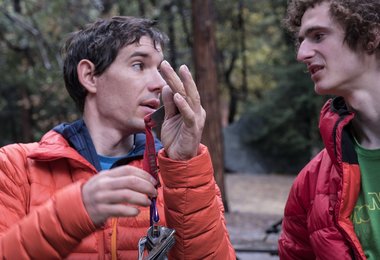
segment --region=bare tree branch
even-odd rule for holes
[[[6,11],[4,8],[0,7],[0,12],[4,14],[6,18],[7,18],[12,22],[28,33],[33,36],[36,41],[41,58],[46,69],[50,70],[52,67],[47,51],[48,47],[39,29],[34,27],[26,21],[24,21],[21,17],[17,15],[13,15]]]

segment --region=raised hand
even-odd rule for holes
[[[197,155],[206,117],[206,113],[201,105],[199,93],[195,83],[186,65],[182,65],[179,70],[179,77],[168,63],[164,60],[160,65],[161,73],[168,85],[163,88],[162,93],[162,97],[165,108],[165,119],[162,126],[161,133],[161,141],[169,158],[176,160],[187,160],[192,158]]]

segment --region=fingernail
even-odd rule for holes
[[[184,64],[180,66],[180,70],[185,71],[183,72],[189,73],[189,71],[188,67]]]
[[[177,92],[177,93],[174,94],[174,98],[178,101],[185,99],[184,98],[181,94]]]
[[[173,69],[169,63],[170,62],[168,62],[165,60],[161,62],[162,65],[163,63],[165,67],[166,66],[171,69]]]
[[[183,65],[181,66],[183,70],[185,73],[186,74],[190,77],[192,77],[192,75],[187,65]]]
[[[158,195],[158,193],[156,189],[155,192],[149,195],[150,198],[156,198]]]
[[[157,180],[155,178],[151,177],[151,182],[154,186],[157,185]]]

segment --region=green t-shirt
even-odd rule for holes
[[[366,256],[369,259],[380,259],[380,182],[380,149],[372,150],[365,149],[356,142],[355,149],[358,155],[358,160],[361,172],[361,187],[359,197],[356,203],[356,205],[351,217],[354,225],[355,233],[357,234]]]

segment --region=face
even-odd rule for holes
[[[344,30],[339,24],[330,17],[329,10],[329,2],[324,2],[312,8],[307,10],[304,14],[302,18],[299,34],[299,47],[297,55],[297,60],[306,64],[311,77],[315,84],[315,91],[319,94],[325,94],[345,96],[356,87],[360,87],[362,78],[368,68],[365,55],[352,51],[344,41]]]
[[[101,122],[107,126],[121,131],[126,134],[130,134],[143,131],[145,127],[143,117],[152,112],[159,107],[160,103],[159,96],[163,87],[166,83],[160,74],[159,67],[163,59],[163,53],[160,45],[155,47],[153,41],[148,36],[143,36],[138,43],[132,44],[125,47],[120,50],[115,60],[105,72],[96,78],[96,93],[95,98],[97,113]]]

